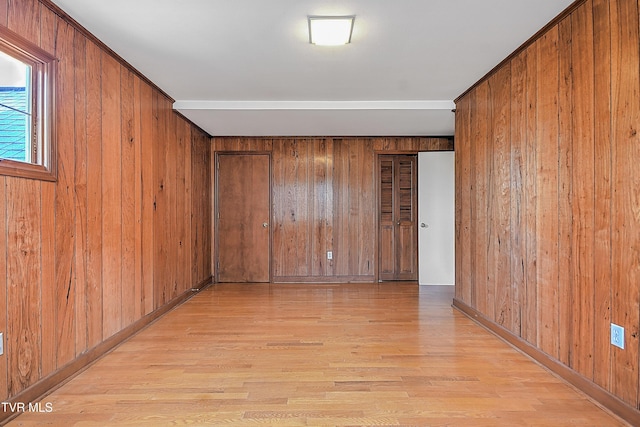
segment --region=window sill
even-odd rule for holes
[[[47,181],[55,182],[57,179],[55,168],[50,168],[40,165],[20,162],[6,159],[0,159],[0,175]]]

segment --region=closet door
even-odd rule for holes
[[[402,280],[417,280],[417,163],[415,155],[380,155],[378,164],[379,190],[379,251],[379,279],[383,281]]]
[[[217,282],[270,282],[270,158],[268,154],[219,154],[217,160],[217,189],[216,194]]]

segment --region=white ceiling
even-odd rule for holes
[[[572,3],[571,0],[181,0],[52,0],[62,9],[177,101],[173,107],[213,136],[296,135],[375,136],[452,135],[454,127],[453,100]],[[352,15],[356,16],[351,44],[340,47],[320,47],[308,43],[306,15]]]

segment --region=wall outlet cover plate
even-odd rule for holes
[[[624,349],[624,328],[621,326],[611,323],[611,344],[618,347],[622,349]]]

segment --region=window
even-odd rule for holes
[[[46,180],[55,180],[56,174],[54,135],[54,90],[55,58],[36,46],[4,28],[0,26],[0,175],[7,175]]]

